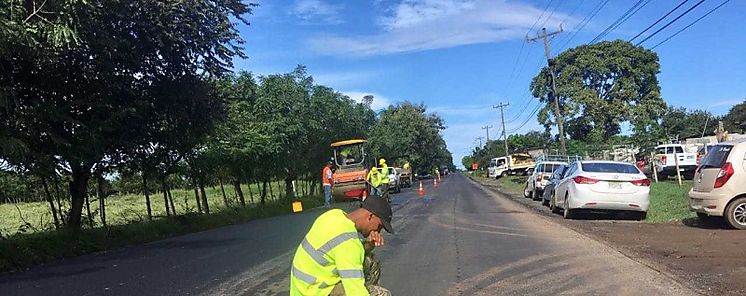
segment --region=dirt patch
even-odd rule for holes
[[[681,283],[705,295],[746,295],[746,231],[728,229],[726,225],[719,221],[702,222],[696,219],[687,219],[681,222],[664,224],[652,224],[629,220],[616,215],[593,213],[587,213],[578,220],[565,220],[559,215],[554,215],[539,202],[532,201],[517,194],[504,193],[494,180],[479,179],[478,182],[501,193],[556,222],[603,242],[624,254],[652,268],[676,277]]]

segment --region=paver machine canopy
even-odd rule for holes
[[[361,139],[353,139],[333,143],[331,144],[336,169],[333,178],[333,188],[332,192],[335,199],[339,200],[350,199],[361,199],[367,188],[365,179],[367,175],[369,167],[369,161],[365,152],[365,145],[368,141]]]

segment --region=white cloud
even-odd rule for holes
[[[336,88],[341,88],[354,87],[358,84],[364,83],[370,81],[375,78],[379,76],[379,73],[374,71],[357,71],[353,72],[329,72],[317,74],[313,74],[313,78],[317,83],[325,85],[332,86]]]
[[[346,95],[352,99],[358,102],[363,102],[364,96],[369,95],[373,96],[373,101],[371,105],[372,110],[376,111],[387,108],[388,106],[392,104],[390,100],[382,95],[370,92],[350,91],[343,91],[342,93]]]
[[[339,5],[333,5],[321,0],[297,0],[293,6],[292,10],[292,14],[301,19],[308,21],[319,21],[326,24],[339,24],[344,22],[340,16],[340,11],[342,7]]]
[[[380,18],[378,22],[381,27],[380,32],[371,35],[351,37],[329,36],[312,39],[308,41],[309,46],[321,54],[365,56],[420,51],[474,44],[497,42],[513,39],[523,38],[542,13],[542,10],[527,4],[509,3],[504,0],[474,0],[470,1],[450,0],[405,0],[391,10],[391,14]],[[559,27],[560,22],[568,16],[555,12],[545,25],[550,28]],[[564,26],[569,27],[577,21],[568,17],[569,23]]]
[[[461,106],[441,106],[429,107],[428,111],[444,116],[468,116],[471,118],[478,116],[498,114],[496,110],[491,107],[493,106],[485,105],[463,105]]]

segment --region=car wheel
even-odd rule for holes
[[[744,230],[742,229],[746,229],[746,198],[738,198],[730,203],[727,207],[725,212],[727,216],[726,217],[727,222],[734,228]]]
[[[555,214],[559,214],[559,209],[556,204],[556,199],[554,194],[553,193],[550,199],[550,203],[549,204],[551,212]]]
[[[537,201],[541,199],[541,197],[538,192],[538,190],[537,190],[535,185],[534,184],[534,189],[532,193],[532,200]]]
[[[508,176],[508,172],[507,171],[503,171],[501,174],[501,178],[502,176],[503,178]]]
[[[563,207],[563,215],[564,219],[574,219],[575,214],[573,210],[569,208],[569,196],[566,196],[565,199]]]

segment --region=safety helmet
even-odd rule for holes
[[[379,161],[379,165],[382,165],[386,163],[386,160],[383,158],[382,157]]]

